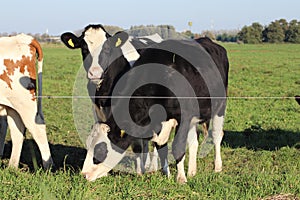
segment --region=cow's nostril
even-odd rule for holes
[[[83,172],[81,173],[85,179],[89,179],[87,178],[89,177],[87,172]]]
[[[96,165],[101,163],[101,161],[95,158],[93,158],[93,163],[96,164]]]

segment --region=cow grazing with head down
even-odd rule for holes
[[[196,172],[196,156],[198,145],[196,129],[196,124],[212,121],[211,133],[215,147],[215,171],[222,171],[222,162],[220,152],[220,146],[223,135],[223,126],[226,104],[226,95],[228,79],[228,61],[225,49],[206,39],[206,47],[199,45],[200,42],[190,41],[178,41],[170,40],[159,43],[142,50],[141,54],[130,70],[121,70],[130,64],[122,50],[122,46],[128,42],[128,34],[121,32],[107,38],[103,45],[99,56],[102,69],[115,70],[114,88],[110,93],[113,97],[110,102],[111,108],[105,124],[101,123],[95,124],[90,136],[89,148],[82,172],[88,180],[92,181],[107,174],[123,157],[127,148],[139,137],[148,140],[153,139],[157,141],[151,132],[157,133],[159,141],[163,144],[169,136],[171,129],[176,127],[176,133],[172,146],[172,151],[177,163],[178,172],[177,177],[178,182],[187,182],[184,170],[185,147],[188,142],[190,149],[190,157],[188,175],[193,176]],[[157,115],[157,111],[162,111],[162,106],[165,110]],[[100,101],[96,106],[102,106]],[[210,55],[218,57],[213,59]],[[177,127],[171,125],[178,123]],[[205,49],[210,49],[210,52]]]
[[[6,134],[6,118],[10,129],[13,146],[9,165],[16,167],[18,166],[26,127],[32,135],[38,146],[42,157],[44,167],[49,168],[53,163],[46,134],[46,128],[41,106],[42,84],[42,73],[43,53],[40,45],[33,37],[23,34],[21,34],[16,36],[0,38],[0,106],[1,131],[0,149],[3,154],[4,139]],[[38,55],[38,93],[39,97],[37,97],[36,82],[36,55]]]
[[[163,41],[158,34],[137,38],[130,38],[121,48],[125,56],[126,62],[122,62],[118,64],[121,68],[107,68],[108,64],[106,64],[107,60],[99,55],[101,51],[106,51],[106,49],[103,45],[107,39],[112,36],[108,33],[107,33],[102,25],[88,25],[83,31],[81,35],[77,37],[77,36],[70,32],[63,33],[60,38],[66,46],[71,49],[81,49],[83,64],[85,70],[89,81],[87,87],[90,96],[94,106],[95,120],[101,122],[106,122],[108,114],[110,113],[111,105],[111,99],[101,99],[94,96],[110,96],[116,82],[119,78],[118,76],[130,70],[132,65],[139,57],[139,55],[144,48],[152,44]],[[131,146],[132,146],[134,152],[138,154],[137,161],[137,173],[141,174],[145,172],[145,163],[147,158],[148,146],[148,142],[140,139],[136,139]],[[155,155],[151,163],[150,170],[155,170],[156,166],[155,161]],[[169,170],[166,164],[162,164],[165,166],[164,171],[165,174],[169,175]],[[87,141],[85,146],[89,147],[90,143]],[[167,160],[164,157],[163,160]]]

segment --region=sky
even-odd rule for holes
[[[33,33],[44,33],[48,32],[51,35],[59,35],[66,31],[75,31],[83,28],[89,24],[98,24],[118,26],[127,29],[135,25],[160,25],[164,24],[173,25],[177,31],[189,30],[188,21],[192,22],[191,30],[195,33],[200,33],[206,30],[226,30],[239,29],[246,25],[250,25],[254,22],[258,22],[263,25],[267,25],[271,22],[283,18],[289,21],[293,19],[300,21],[300,1],[298,0],[208,0],[204,1],[200,0],[152,0],[148,1],[136,0],[85,0],[81,1],[77,0],[10,0],[1,1],[0,24],[0,33],[10,33],[14,32]]]

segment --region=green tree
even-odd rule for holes
[[[202,35],[209,38],[213,40],[217,39],[216,38],[215,34],[211,31],[207,30],[208,31],[204,31],[203,30]]]
[[[285,39],[286,42],[296,43],[300,43],[300,22],[297,21],[297,20],[293,20],[289,22],[288,28],[286,32]]]
[[[123,31],[123,28],[116,26],[105,25],[104,27],[107,32],[112,35],[113,35],[117,32],[119,31]]]
[[[261,43],[263,38],[262,32],[264,27],[257,22],[254,23],[253,22],[251,26],[244,26],[238,34],[238,38],[239,40],[244,42],[245,43],[254,44]]]
[[[266,42],[275,43],[280,43],[284,42],[285,38],[285,31],[282,26],[282,25],[279,20],[275,20],[277,21],[271,22],[271,23],[264,31],[265,40]]]
[[[194,34],[189,30],[187,30],[181,33],[181,34],[188,38],[193,38],[194,36]]]

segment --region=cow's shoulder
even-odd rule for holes
[[[222,46],[212,41],[210,38],[206,37],[202,37],[194,40],[201,45],[213,58],[217,58],[218,57],[222,59],[225,59],[223,58],[227,57],[227,53],[226,49]]]
[[[206,37],[202,37],[194,40],[203,47],[210,55],[213,60],[217,66],[223,77],[228,77],[229,63],[226,49],[222,46],[212,41],[210,38]],[[227,82],[227,78],[224,79],[226,79],[226,83]],[[225,84],[227,85],[227,83]]]

